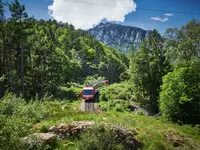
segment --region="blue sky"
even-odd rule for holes
[[[157,29],[159,32],[163,34],[166,29],[170,27],[178,27],[178,28],[185,24],[192,19],[196,19],[200,20],[200,5],[200,0],[134,0],[137,6],[135,11],[126,15],[125,14],[125,18],[124,22],[114,21],[112,22],[114,22],[125,25],[134,26],[140,27],[147,30]],[[25,4],[29,16],[33,16],[37,19],[50,19],[53,18],[49,15],[48,10],[48,6],[52,5],[53,4],[53,0],[19,0],[21,4]],[[157,11],[149,11],[138,8],[152,9],[159,10],[170,10],[166,12]],[[193,15],[174,13],[177,12],[185,12],[190,13],[199,14],[199,15]],[[165,16],[166,13],[169,13],[174,15],[172,16]],[[164,22],[158,21],[158,18],[162,19],[166,19],[162,21]],[[11,2],[11,0],[6,0],[7,2]],[[101,0],[99,0],[98,3],[101,2]],[[102,5],[103,4],[104,1],[102,0]],[[79,5],[76,3],[77,4],[72,7]],[[85,9],[86,12],[89,9]],[[84,16],[79,16],[80,18]],[[155,19],[157,17],[157,22]],[[77,1],[81,1],[79,0],[74,0]],[[154,20],[152,19],[150,18],[154,18]]]

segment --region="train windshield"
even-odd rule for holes
[[[93,94],[92,90],[84,90],[83,93],[83,95],[93,95]]]

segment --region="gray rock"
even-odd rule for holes
[[[54,126],[50,127],[48,131],[51,132],[52,132],[57,135],[59,139],[65,139],[73,136],[77,136],[81,133],[85,131],[86,129],[91,127],[91,126],[95,124],[95,122],[93,121],[73,121],[72,123],[67,125],[65,124],[61,124],[58,126]]]
[[[131,26],[123,26],[118,24],[106,23],[102,23],[87,31],[89,33],[95,38],[101,42],[102,42],[108,46],[110,46],[118,50],[119,51],[126,53],[129,51],[130,47],[134,45],[137,48],[141,46],[143,40],[150,37],[152,31],[147,31],[140,28],[135,27]]]
[[[40,145],[53,145],[55,144],[57,139],[57,135],[53,133],[35,133],[33,134],[28,136],[22,139],[23,142],[25,147],[30,147],[28,148]]]

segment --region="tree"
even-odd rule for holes
[[[107,51],[103,61],[101,61],[98,68],[99,68],[100,75],[103,76],[107,79],[108,79],[110,83],[112,83],[119,82],[120,80],[120,74],[121,74],[126,71],[126,67],[124,63],[123,64],[121,60],[117,58],[117,56],[113,54],[109,51]]]
[[[11,13],[11,15],[12,27],[14,31],[14,35],[16,50],[17,50],[16,59],[17,60],[16,63],[17,66],[16,70],[20,77],[21,81],[21,89],[22,97],[24,97],[24,51],[23,44],[25,37],[26,39],[25,30],[25,25],[23,21],[26,19],[27,19],[28,16],[25,10],[25,5],[21,5],[18,0],[14,0],[14,2],[10,4],[9,5],[9,9]]]
[[[3,53],[4,49],[3,51],[4,47],[4,35],[3,31],[4,27],[4,21],[3,23],[4,19],[4,5],[2,1],[3,0],[0,0],[0,79],[1,77],[3,81]],[[0,81],[0,99],[3,95],[3,88],[2,90],[3,86],[2,81]]]
[[[200,70],[199,65],[200,67],[200,60],[196,60],[192,62],[191,61],[183,62],[176,67],[175,67],[174,71],[169,73],[165,76],[163,78],[163,84],[161,87],[162,91],[160,93],[160,109],[164,117],[165,117],[172,120],[177,122],[177,121],[185,123],[189,123],[198,124],[200,123],[200,100],[199,102],[200,96]]]
[[[167,29],[167,30],[164,37],[165,37],[166,40],[164,44],[164,48],[166,49],[167,53],[168,60],[174,65],[176,66],[179,62],[185,61],[189,61],[200,57],[199,53],[200,53],[200,29],[200,22],[196,20],[191,20],[187,25],[183,26],[180,30],[176,29]]]
[[[131,79],[134,85],[135,89],[135,99],[141,103],[141,105],[148,107],[151,111],[153,113],[157,113],[158,111],[158,102],[160,87],[161,84],[162,86],[162,77],[167,73],[169,69],[169,65],[166,59],[164,50],[162,48],[163,40],[159,34],[155,29],[148,40],[149,41],[144,41],[141,47],[141,48],[135,55],[131,61],[131,67],[130,65],[131,73]]]

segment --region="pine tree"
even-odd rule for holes
[[[160,87],[162,84],[162,77],[168,72],[169,68],[169,64],[166,60],[165,53],[162,47],[163,41],[162,37],[159,34],[155,29],[148,40],[149,41],[144,41],[142,46],[140,50],[135,56],[132,61],[131,68],[131,72],[132,80],[135,86],[135,97],[141,104],[146,106],[150,108],[151,112],[156,113],[158,112],[158,102]]]
[[[17,66],[16,70],[20,77],[21,83],[21,89],[22,97],[24,97],[24,52],[23,43],[25,38],[25,28],[24,24],[25,18],[26,20],[28,16],[25,10],[25,5],[21,5],[18,0],[14,0],[14,2],[10,4],[9,5],[9,9],[11,13],[11,20],[13,24],[14,36],[16,44],[16,51],[17,49],[16,60]]]

